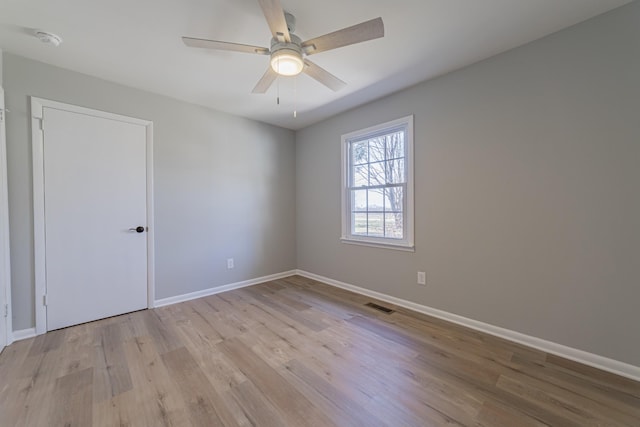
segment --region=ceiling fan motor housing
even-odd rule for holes
[[[299,74],[302,70],[304,66],[303,53],[301,46],[301,39],[294,34],[290,34],[291,42],[281,42],[275,38],[272,38],[271,43],[271,66],[276,73],[287,76],[291,76]]]

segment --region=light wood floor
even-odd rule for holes
[[[371,299],[296,276],[154,310],[146,310],[56,331],[10,345],[0,356],[0,425],[5,426],[363,426],[424,426],[453,425],[476,426],[640,426],[640,383],[623,378],[400,308],[389,315],[363,305]]]

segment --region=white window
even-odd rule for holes
[[[343,163],[342,186],[342,242],[409,250],[413,249],[413,115],[347,134],[342,136],[342,155]]]

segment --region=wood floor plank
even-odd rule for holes
[[[30,379],[28,378],[14,378],[9,381],[4,382],[2,385],[2,390],[0,393],[0,413],[2,419],[10,420],[15,425],[19,425],[20,421],[24,418],[25,414],[28,410],[27,403],[27,398],[30,396],[24,391],[29,389]]]
[[[229,359],[225,354],[219,351],[214,344],[209,346],[196,349],[191,348],[191,354],[197,362],[208,380],[216,390],[221,393],[229,391],[233,387],[239,384],[244,383],[247,379],[245,375],[239,370],[233,360]]]
[[[265,396],[279,412],[280,416],[286,420],[291,426],[333,425],[310,401],[295,391],[281,375],[255,354],[252,350],[237,339],[231,339],[217,345],[221,351],[236,362],[239,368],[247,377]]]
[[[265,310],[271,311],[273,313],[278,317],[282,318],[287,322],[291,321],[303,326],[313,331],[317,332],[325,329],[327,325],[319,321],[315,321],[304,313],[298,310],[290,308],[284,304],[271,298],[265,296],[258,292],[248,289],[243,289],[239,291],[240,293],[247,294],[252,298],[262,303]]]
[[[60,347],[60,359],[62,363],[60,363],[56,376],[63,376],[89,368],[94,367],[94,346],[93,348],[94,336],[93,325],[89,324],[83,324],[73,328],[66,329],[66,333],[64,341]]]
[[[630,415],[636,418],[640,418],[640,398],[622,391],[605,383],[602,383],[580,375],[573,374],[569,371],[562,369],[558,369],[555,365],[545,362],[533,362],[524,358],[516,357],[508,364],[515,371],[565,390],[574,392],[577,394],[593,401],[601,403],[616,410]]]
[[[414,318],[406,313],[396,312],[385,318],[387,322],[400,327],[414,337],[427,343],[444,349],[451,350],[461,353],[470,353],[484,358],[491,361],[497,360],[506,362],[511,360],[514,354],[512,350],[502,348],[494,346],[487,345],[485,341],[474,335],[461,334],[455,333],[443,326],[425,322]]]
[[[306,310],[312,307],[311,305],[301,302],[295,298],[289,298],[281,291],[287,287],[277,282],[279,281],[273,281],[254,286],[246,289],[251,289],[267,296],[271,299],[279,302],[285,306],[300,311]]]
[[[54,400],[53,409],[50,420],[51,424],[57,426],[80,427],[91,425],[93,421],[92,413],[93,405],[92,399],[93,371],[92,367],[72,373],[56,379],[52,397]]]
[[[53,403],[51,397],[53,392],[58,370],[56,368],[60,365],[62,352],[59,346],[54,346],[44,353],[38,352],[31,356],[27,356],[23,362],[19,373],[24,376],[25,382],[20,381],[18,387],[8,389],[14,399],[13,404],[19,405],[18,417],[15,425],[39,425],[48,422],[49,414],[49,409]]]
[[[491,427],[512,427],[516,426],[521,427],[551,427],[547,424],[543,423],[528,416],[514,408],[495,402],[485,402],[483,405],[477,418],[478,426]]]
[[[161,357],[174,382],[180,390],[184,399],[192,426],[235,426],[240,425],[224,405],[224,401],[213,387],[187,349],[183,347],[170,352],[162,354]]]
[[[497,382],[490,377],[488,378],[480,366],[466,366],[462,364],[450,364],[440,358],[420,355],[416,358],[418,362],[432,368],[434,374],[456,386],[474,390],[480,399],[490,402],[495,402],[516,408],[527,416],[546,424],[573,427],[578,427],[582,425],[573,421],[571,414],[563,412],[559,414],[542,405],[538,405],[524,398],[520,395],[508,392],[496,386]],[[458,366],[465,366],[464,369],[457,369]]]
[[[274,369],[278,369],[290,360],[296,357],[300,354],[300,350],[292,346],[290,342],[284,340],[279,337],[272,337],[272,332],[266,328],[261,327],[253,331],[244,334],[240,339],[268,364]]]
[[[134,426],[138,417],[139,407],[138,396],[133,390],[129,390],[103,401],[98,402],[94,402],[93,409],[93,425],[97,427],[124,426]]]
[[[640,399],[640,382],[634,381],[609,372],[605,371],[554,355],[548,354],[545,359],[548,363],[567,370],[575,374],[591,380],[596,381],[635,397]]]
[[[413,364],[401,364],[395,367],[395,371],[400,373],[412,384],[417,385],[416,391],[413,395],[422,402],[427,405],[442,413],[448,414],[457,421],[465,425],[473,425],[475,420],[477,419],[486,399],[475,394],[464,388],[445,379],[430,370],[420,369]]]
[[[296,288],[291,286],[291,285],[280,292],[293,299],[294,298],[315,308],[315,309],[336,320],[346,320],[356,315],[331,301],[327,301],[324,297],[313,293],[303,288]]]
[[[176,325],[167,316],[169,308],[162,307],[162,308],[151,310],[141,311],[144,324],[147,330],[149,335],[153,337],[155,345],[162,354],[182,347],[183,345],[182,341],[177,337],[177,333],[175,331]],[[162,320],[163,317],[168,320]]]
[[[0,377],[3,381],[0,384],[0,401],[2,398],[3,393],[7,391],[12,381],[17,380],[20,376],[24,376],[24,372],[22,368],[23,362],[27,357],[35,338],[31,338],[13,343],[13,344],[5,348],[0,355]]]
[[[281,371],[285,377],[297,385],[297,389],[311,401],[313,402],[339,426],[347,425],[351,426],[374,427],[387,425],[372,414],[347,394],[318,375],[299,361],[294,359],[288,362]]]
[[[152,310],[144,310],[71,327],[12,344],[0,354],[0,425],[38,427],[73,425],[94,426],[219,426],[266,427],[339,426],[422,426],[527,427],[640,426],[640,383],[528,347],[299,276],[289,277]],[[390,315],[364,305],[370,301],[395,309]]]
[[[278,412],[264,395],[255,386],[251,381],[247,381],[234,387],[231,391],[232,396],[236,399],[237,404],[243,409],[243,412],[252,426],[279,427],[286,425],[285,421],[278,413]]]
[[[30,349],[29,356],[36,356],[40,354],[46,353],[56,349],[61,345],[64,340],[64,337],[67,332],[67,329],[58,329],[60,330],[55,330],[43,335],[36,336],[33,341],[32,345]]]
[[[110,399],[121,393],[131,390],[132,386],[128,365],[124,352],[123,347],[124,342],[122,338],[119,323],[112,323],[100,328],[97,332],[96,340],[100,343],[95,346],[95,376],[96,386],[94,389],[94,400],[101,401]]]
[[[575,422],[581,422],[585,419],[590,424],[631,425],[637,418],[624,412],[613,410],[598,402],[584,397],[576,393],[536,379],[523,375],[513,373],[508,375],[501,375],[497,383],[497,387],[515,394],[544,407],[558,414],[566,414],[575,415]]]
[[[162,360],[151,336],[139,336],[125,343],[124,350],[130,363],[130,370],[137,400],[139,418],[142,422],[138,423],[154,427],[185,426],[190,427],[191,423],[180,391],[176,388],[170,375]]]
[[[254,324],[253,319],[245,315],[245,311],[246,302],[237,300],[233,295],[216,295],[208,297],[202,299],[201,307],[208,306],[214,311],[209,313],[209,321],[214,327],[216,331],[223,339],[235,337],[242,334],[251,328]]]
[[[195,301],[194,304],[190,304],[183,312],[183,321],[176,324],[176,330],[184,338],[189,340],[194,347],[209,347],[223,340],[223,336],[215,328],[216,320],[212,313],[208,314],[208,306],[202,301]]]

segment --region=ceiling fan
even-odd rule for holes
[[[382,18],[377,18],[318,37],[303,42],[300,38],[293,34],[295,30],[295,17],[283,10],[280,0],[258,0],[273,36],[270,48],[220,41],[187,37],[182,37],[183,42],[190,47],[242,52],[263,55],[270,55],[270,66],[254,88],[252,93],[265,93],[279,75],[286,76],[294,76],[303,72],[334,91],[341,89],[347,84],[324,69],[310,61],[305,57],[318,53],[345,46],[379,38],[384,36],[384,27]]]

